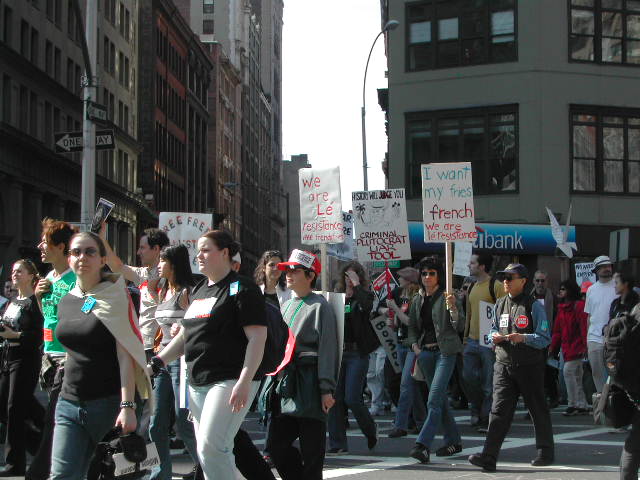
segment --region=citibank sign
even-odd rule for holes
[[[491,250],[497,253],[530,254],[541,254],[554,255],[557,244],[553,238],[550,225],[481,223],[476,225],[478,237],[474,243],[474,248]],[[441,251],[443,243],[424,243],[424,226],[422,222],[409,222],[409,233],[412,253]],[[570,226],[567,241],[575,242],[575,226]]]

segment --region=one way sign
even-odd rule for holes
[[[62,132],[54,134],[55,148],[56,153],[66,153],[79,152],[83,150],[83,131],[77,131],[75,132]],[[115,145],[114,134],[113,130],[100,130],[96,132],[96,150],[107,150],[114,149]]]

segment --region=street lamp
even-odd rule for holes
[[[235,182],[227,182],[223,184],[224,188],[233,189],[239,186],[242,187],[256,188],[268,194],[274,193],[282,197],[286,200],[286,247],[287,249],[285,255],[289,255],[290,242],[289,244],[290,230],[290,206],[289,201],[290,199],[289,192],[282,193],[282,192],[273,191],[257,185],[248,185]]]
[[[365,92],[367,72],[370,59],[373,49],[379,37],[384,33],[398,27],[399,22],[395,20],[389,20],[375,38],[371,47],[366,64],[363,83],[362,104],[361,112],[362,130],[362,142],[363,164],[364,191],[368,190],[367,160],[366,145],[366,130],[365,121],[366,117],[365,102]]]

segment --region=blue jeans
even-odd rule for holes
[[[478,340],[468,338],[463,353],[463,378],[469,398],[471,414],[477,416],[482,419],[488,419],[492,403],[493,381],[493,366],[495,362],[495,354],[491,348],[484,347],[479,344]]]
[[[418,363],[426,378],[429,389],[427,404],[428,416],[417,438],[416,442],[421,444],[430,449],[434,438],[442,426],[444,433],[444,439],[445,445],[456,445],[462,442],[453,416],[449,406],[447,391],[449,382],[456,364],[456,354],[444,355],[437,351],[431,351],[423,350],[418,357]]]
[[[411,375],[415,357],[415,353],[410,349],[403,345],[398,345],[398,362],[403,366],[398,404],[394,424],[396,428],[407,431],[409,426],[409,417],[412,410],[415,423],[419,426],[423,425],[426,415],[425,407],[417,382]]]
[[[339,377],[335,393],[335,405],[329,410],[328,419],[329,442],[330,448],[348,449],[345,422],[346,409],[351,409],[360,428],[366,437],[373,437],[377,434],[375,424],[368,410],[364,404],[362,395],[369,364],[369,355],[362,356],[356,351],[347,351],[343,353]]]
[[[153,391],[154,405],[154,410],[151,415],[149,433],[151,440],[155,443],[160,460],[160,465],[151,471],[150,479],[172,480],[172,466],[169,435],[170,427],[170,411],[173,404],[176,414],[176,431],[195,463],[197,459],[196,441],[193,424],[188,419],[189,410],[179,407],[179,382],[180,360],[176,360],[167,365],[168,372],[162,372],[155,378]]]
[[[115,395],[90,401],[78,402],[72,401],[59,397],[55,413],[55,424],[53,438],[50,480],[81,480],[85,478],[89,467],[89,463],[94,453],[97,444],[114,426],[120,410],[120,395]]]

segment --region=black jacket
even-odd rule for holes
[[[634,306],[640,302],[640,296],[632,288],[627,295],[623,304],[621,297],[616,298],[612,303],[610,309],[610,313],[609,318],[612,319],[620,315],[629,313],[633,310]]]
[[[353,295],[350,300],[351,309],[349,321],[360,355],[367,355],[377,349],[380,344],[377,336],[370,322],[370,314],[373,306],[374,294],[359,285],[354,288]]]

